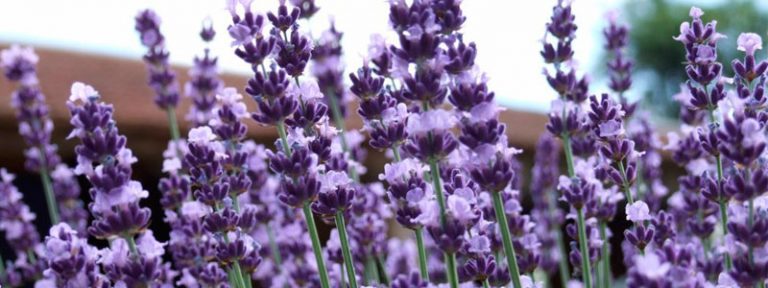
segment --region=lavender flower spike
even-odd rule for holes
[[[165,47],[165,39],[160,30],[160,17],[153,11],[148,9],[139,12],[135,19],[135,30],[139,33],[141,44],[147,48],[147,52],[143,57],[149,71],[148,84],[155,93],[155,102],[157,106],[166,111],[169,120],[170,128],[170,132],[173,140],[178,140],[180,137],[175,111],[179,98],[179,86],[176,80],[176,76],[169,63],[169,53]]]

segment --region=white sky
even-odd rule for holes
[[[248,67],[232,53],[225,27],[230,23],[229,14],[224,10],[224,0],[133,0],[129,1],[107,0],[78,0],[68,1],[52,0],[16,1],[0,0],[0,42],[6,43],[17,42],[41,47],[66,49],[134,59],[139,59],[144,51],[133,28],[134,15],[143,8],[153,8],[163,20],[161,30],[165,34],[172,63],[190,65],[194,55],[201,53],[203,44],[198,35],[202,19],[210,15],[218,32],[212,51],[220,57],[220,65],[225,72],[249,73]],[[544,34],[544,28],[556,0],[515,1],[509,0],[464,0],[462,6],[468,19],[463,29],[466,40],[476,42],[478,46],[477,64],[490,76],[490,88],[496,92],[498,101],[510,107],[545,112],[554,96],[541,74],[543,63],[539,55],[540,45],[539,41]],[[384,0],[316,0],[321,11],[313,17],[310,29],[317,36],[326,26],[332,14],[338,29],[344,33],[343,46],[348,72],[357,69],[362,64],[362,55],[366,54],[369,36],[373,33],[388,32],[388,2]],[[601,30],[606,23],[603,16],[607,10],[617,8],[619,0],[579,0],[574,3],[574,11],[579,28],[574,48],[582,71],[590,71],[595,66],[602,46]],[[277,8],[278,0],[254,0],[254,7],[261,11]]]

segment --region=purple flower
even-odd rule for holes
[[[757,34],[753,33],[741,33],[737,40],[738,50],[746,52],[747,55],[753,55],[756,50],[762,49],[762,41],[761,37]]]
[[[648,205],[641,200],[639,200],[627,205],[625,209],[626,213],[626,219],[633,222],[641,222],[651,220],[651,217]]]

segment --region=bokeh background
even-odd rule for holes
[[[195,55],[201,54],[204,46],[198,35],[203,20],[211,20],[218,33],[211,47],[213,54],[218,56],[226,85],[242,90],[250,71],[233,53],[225,27],[231,22],[223,1],[195,0],[131,0],[19,1],[1,0],[0,5],[0,49],[15,43],[34,46],[40,55],[39,73],[43,90],[47,96],[55,126],[54,139],[67,163],[74,164],[73,141],[64,140],[70,129],[65,103],[72,81],[91,83],[110,102],[115,102],[118,124],[129,139],[128,143],[140,160],[135,166],[134,174],[152,193],[146,204],[153,208],[153,214],[162,217],[155,186],[161,174],[162,151],[169,138],[164,113],[153,106],[152,93],[146,85],[146,71],[140,57],[145,52],[134,29],[134,16],[140,9],[153,8],[161,17],[171,62],[176,68],[182,84]],[[765,37],[768,30],[768,1],[732,0],[710,1],[656,0],[576,0],[573,6],[579,28],[574,46],[579,72],[590,74],[592,93],[607,92],[602,29],[607,25],[606,13],[617,11],[620,21],[630,25],[629,54],[635,59],[634,84],[627,96],[640,102],[641,109],[653,114],[652,119],[662,134],[674,129],[679,108],[672,100],[684,78],[682,46],[671,38],[679,33],[679,24],[688,19],[688,9],[694,4],[704,9],[705,19],[718,18],[718,30],[729,37],[719,45],[721,61],[725,63],[725,75],[732,75],[729,62],[737,56],[735,40],[741,31],[755,32]],[[525,171],[531,166],[534,145],[539,134],[543,132],[550,101],[555,97],[541,73],[544,64],[539,55],[544,29],[555,1],[464,0],[462,6],[468,19],[463,30],[467,40],[476,42],[479,48],[477,62],[490,78],[489,86],[507,109],[502,115],[512,144],[525,150],[520,159]],[[370,35],[377,32],[392,40],[388,24],[388,2],[384,0],[316,0],[321,11],[302,27],[316,39],[332,23],[344,34],[342,44],[348,73],[360,66],[367,52]],[[43,236],[49,224],[39,178],[23,170],[23,145],[10,105],[10,94],[15,86],[0,78],[0,165],[19,175],[15,182],[25,194],[25,201],[40,215],[36,221]],[[269,146],[277,136],[273,131],[251,124],[250,136]],[[366,178],[373,181],[384,164],[381,155],[371,150]],[[675,191],[676,166],[667,159],[664,166],[671,191]],[[254,8],[263,11],[276,8],[278,0],[255,0]],[[161,240],[168,227],[157,217],[152,226]],[[0,251],[6,259],[11,258],[6,244],[0,241]],[[352,116],[349,126],[360,127],[360,120]],[[620,259],[613,259],[616,274],[621,271]],[[612,229],[617,233],[626,223],[616,222]],[[181,106],[179,114],[181,120],[186,106]],[[518,177],[526,184],[526,173]]]

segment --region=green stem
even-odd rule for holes
[[[243,278],[243,273],[241,268],[239,264],[239,262],[234,262],[233,265],[232,272],[234,276],[233,277],[236,282],[236,286],[239,287],[243,287],[243,288],[247,287]]]
[[[424,243],[423,234],[423,228],[419,228],[415,230],[416,238],[419,257],[419,267],[422,279],[429,284],[429,277],[427,259],[427,254]]]
[[[43,185],[46,201],[47,206],[51,223],[51,226],[58,224],[60,221],[60,216],[58,212],[57,202],[55,198],[51,180],[48,169],[47,167],[41,167],[39,174]],[[42,165],[47,166],[47,162],[45,158],[45,153],[43,149],[39,149],[39,153],[41,160]]]
[[[439,165],[436,160],[430,158],[429,163],[431,176],[433,183],[434,189],[440,210],[440,216],[441,226],[444,226],[446,221],[446,212],[444,196],[442,190],[441,178],[439,172]]]
[[[5,264],[4,260],[1,254],[0,257],[0,285],[7,284],[3,282],[3,278],[4,280],[5,278],[6,271]]]
[[[602,278],[600,279],[602,284],[601,287],[609,288],[610,286],[612,274],[611,275],[610,256],[609,240],[607,236],[607,223],[601,220],[600,225],[600,235],[602,239],[603,243],[602,248],[602,258],[600,263],[602,268],[600,273],[601,273]]]
[[[167,114],[169,125],[170,133],[173,141],[176,142],[180,139],[180,130],[179,130],[177,118],[175,112],[175,108],[171,106],[167,108]]]
[[[489,280],[487,278],[482,281],[483,288],[490,288]]]
[[[241,274],[243,282],[245,288],[252,288],[252,279],[251,274],[245,271],[242,271]],[[240,269],[239,263],[236,263],[236,269]]]
[[[446,262],[447,269],[448,275],[447,273],[449,283],[451,288],[459,288],[458,277],[456,259],[454,251],[449,253],[445,253],[444,257]]]
[[[399,146],[396,145],[392,147],[393,156],[396,163],[401,161],[401,158]]]
[[[317,268],[320,275],[321,288],[330,288],[328,274],[324,261],[323,257],[321,244],[319,239],[315,222],[313,214],[310,207],[310,201],[306,201],[303,206],[303,212],[306,219],[308,229],[310,234],[312,245],[313,250],[316,260]]]
[[[275,261],[275,265],[279,270],[282,266],[282,259],[280,251],[278,246],[275,240],[274,234],[271,227],[271,222],[267,224],[266,228],[269,241],[269,243],[273,258],[274,263]]]
[[[292,153],[291,148],[288,143],[287,134],[286,132],[284,120],[278,120],[276,124],[276,125],[280,139],[281,139],[281,143],[283,147],[283,151],[286,155],[290,157]]]
[[[520,277],[520,275],[515,252],[513,247],[507,219],[502,201],[501,192],[490,192],[493,198],[495,214],[501,231],[505,255],[507,260],[508,270],[515,288],[522,288]]]
[[[440,210],[440,217],[441,227],[444,227],[447,220],[445,202],[442,187],[441,178],[439,172],[439,163],[434,159],[430,159],[429,162],[430,169],[433,186]],[[458,287],[458,280],[455,253],[444,253],[444,259],[446,266],[446,272],[448,276],[448,280],[452,288]]]
[[[720,201],[719,204],[720,209],[721,223],[724,236],[728,234],[727,225],[728,218],[727,213],[727,206],[725,201]],[[725,258],[724,261],[725,261],[726,271],[729,271],[732,267],[732,260],[730,255],[728,252],[724,253]]]
[[[625,195],[628,204],[632,204],[634,202],[627,179],[626,172],[624,165],[623,160],[621,161],[617,161],[617,165],[618,165],[622,180],[621,188]]]
[[[373,284],[380,283],[380,279],[378,271],[376,264],[376,262],[373,256],[367,256],[365,261],[364,268],[366,276],[366,281],[365,279],[366,285],[370,285],[373,286]]]
[[[140,256],[137,248],[135,240],[133,237],[134,236],[124,236],[123,238],[125,239],[128,244],[129,248],[130,251],[133,257],[138,257]]]
[[[344,216],[342,211],[337,211],[335,217],[335,221],[341,245],[344,262],[347,272],[349,280],[349,288],[357,288],[357,281],[356,281],[354,265],[352,256],[350,251],[345,222]]]
[[[384,258],[380,256],[376,258],[378,266],[376,267],[381,270],[380,274],[382,283],[387,288],[390,284],[390,280],[386,270],[386,266],[384,262]]]
[[[332,117],[337,128],[339,129],[340,133],[339,137],[342,150],[345,154],[349,152],[349,147],[345,135],[346,130],[343,116],[342,115],[340,106],[338,102],[339,102],[334,92],[330,91],[327,91],[326,95],[328,95],[329,104],[331,111]],[[354,181],[359,183],[359,176],[354,165],[349,165],[349,174]]]
[[[587,239],[585,218],[583,208],[578,208],[577,213],[578,239],[581,255],[582,269],[582,279],[585,287],[592,287],[591,274],[590,260]]]
[[[568,133],[563,133],[563,135],[561,135],[563,143],[564,153],[566,158],[567,170],[569,177],[573,177],[575,175],[574,166],[573,153],[571,145],[570,136]]]

